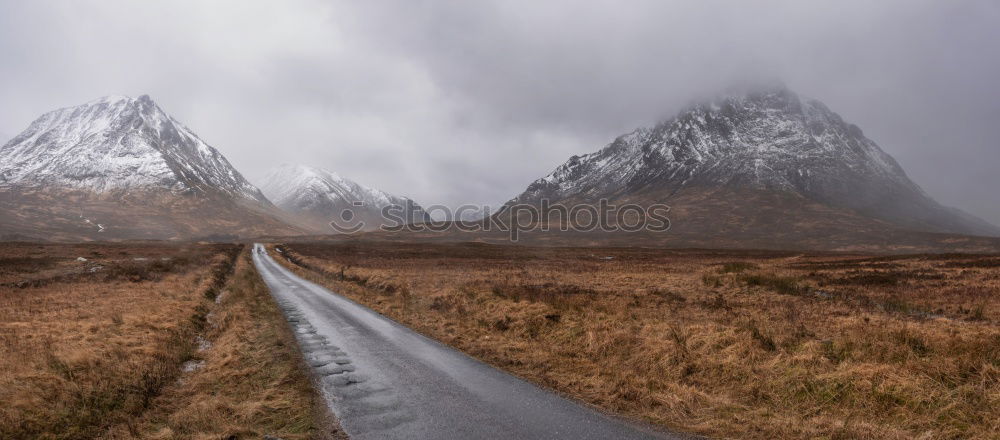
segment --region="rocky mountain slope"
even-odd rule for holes
[[[902,168],[858,127],[848,123],[817,100],[804,99],[783,87],[770,87],[694,105],[668,121],[621,136],[596,153],[572,157],[547,176],[532,183],[526,191],[507,203],[538,203],[543,199],[564,203],[592,203],[600,199],[646,203],[658,202],[672,205],[674,233],[689,231],[701,234],[727,233],[753,225],[755,233],[788,233],[797,228],[804,234],[823,234],[832,224],[842,228],[872,230],[895,228],[906,230],[978,235],[1000,235],[1000,229],[959,210],[941,206],[910,180]],[[766,204],[780,202],[780,211]]]
[[[261,182],[261,190],[277,206],[317,233],[335,233],[329,222],[335,222],[339,227],[350,228],[363,222],[363,230],[373,230],[383,225],[396,223],[382,216],[383,207],[392,206],[401,207],[394,214],[406,223],[429,222],[429,217],[417,203],[409,199],[364,186],[326,170],[307,166],[285,164],[270,170]],[[349,210],[351,214],[345,214],[345,210]]]
[[[294,233],[299,232],[276,218],[274,206],[220,154],[186,127],[168,115],[147,96],[136,98],[112,96],[44,114],[19,135],[0,148],[0,223],[7,233],[32,237],[66,239],[160,238],[173,239],[207,236],[229,236]]]

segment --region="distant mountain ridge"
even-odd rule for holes
[[[910,230],[977,235],[1000,235],[998,227],[958,210],[938,204],[910,179],[896,161],[867,138],[857,126],[850,124],[817,100],[803,99],[783,86],[759,89],[698,104],[653,127],[643,128],[619,137],[598,152],[573,157],[546,176],[537,180],[509,203],[537,203],[544,198],[554,202],[592,202],[600,199],[667,202],[681,200],[700,200],[699,204],[718,203],[716,211],[680,205],[681,220],[689,222],[712,222],[722,215],[734,222],[756,223],[759,215],[750,207],[727,211],[726,205],[739,206],[741,202],[725,203],[727,197],[751,198],[769,193],[787,194],[788,221],[774,217],[772,228],[786,228],[797,221],[795,203],[815,204],[871,228],[879,222]],[[699,211],[710,218],[683,218],[683,212]],[[809,218],[816,231],[821,231],[822,217]],[[710,234],[712,227],[699,229]],[[697,194],[716,194],[708,198]]]
[[[802,98],[782,86],[731,95],[694,105],[662,123],[624,135],[597,152],[573,157],[507,203],[591,203],[604,198],[616,203],[665,203],[670,205],[671,230],[663,234],[625,235],[615,238],[618,244],[718,247],[796,247],[816,249],[875,249],[893,244],[912,231],[939,234],[933,238],[920,237],[920,250],[955,239],[950,234],[999,236],[1000,228],[958,210],[939,205],[910,180],[901,167],[862,132],[818,101]],[[403,219],[411,224],[432,220],[414,201],[361,185],[331,172],[313,167],[286,165],[269,172],[260,190],[249,182],[217,151],[147,97],[112,96],[43,114],[23,132],[0,147],[0,238],[64,240],[236,238],[334,232],[329,223],[353,224],[363,220],[369,231],[387,222],[381,215],[385,205],[404,206]],[[594,236],[565,235],[560,243],[600,243]]]
[[[334,221],[348,227],[358,221],[364,221],[366,225],[365,230],[372,230],[388,222],[381,214],[383,207],[395,205],[404,208],[397,213],[408,223],[431,221],[420,205],[408,198],[394,195],[362,185],[325,169],[300,165],[284,164],[269,171],[261,181],[261,188],[264,194],[280,208],[298,218],[318,233],[334,233],[329,222]],[[345,210],[351,210],[351,218],[344,220],[343,215]]]
[[[0,148],[0,203],[5,209],[0,215],[0,225],[24,235],[42,234],[62,239],[161,238],[179,239],[206,236],[241,236],[259,234],[286,234],[300,232],[275,218],[276,208],[219,153],[182,124],[167,114],[146,95],[135,99],[123,96],[109,96],[80,105],[48,112],[37,119],[23,132]]]

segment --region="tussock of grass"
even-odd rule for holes
[[[757,341],[762,348],[767,351],[776,351],[777,346],[774,340],[771,336],[766,334],[758,327],[756,323],[752,322],[748,325],[748,330],[749,330],[753,340]]]
[[[950,268],[1000,268],[1000,258],[993,258],[989,259],[979,259],[967,261],[948,262],[943,266]]]
[[[704,274],[701,279],[703,284],[708,287],[718,288],[723,286],[722,278],[719,276],[708,274]]]
[[[724,274],[731,273],[742,273],[751,270],[755,270],[760,267],[756,264],[748,262],[726,262],[719,268],[719,272]]]
[[[917,270],[853,270],[842,274],[844,275],[826,282],[833,285],[850,285],[866,287],[891,286],[903,285],[912,282],[921,282],[931,280],[944,280],[944,275],[933,271]]]
[[[741,279],[746,285],[753,287],[763,287],[780,294],[789,295],[801,295],[808,292],[808,287],[801,285],[798,279],[791,277],[785,277],[772,274],[751,274],[742,276]]]
[[[498,297],[514,301],[528,301],[545,303],[558,310],[584,306],[589,302],[592,296],[598,294],[594,290],[587,288],[569,284],[546,283],[542,284],[526,284],[498,283],[491,286],[491,292]]]
[[[385,295],[393,295],[398,293],[404,296],[409,294],[407,286],[398,284],[384,278],[375,276],[362,276],[348,271],[348,266],[341,266],[337,270],[333,270],[323,267],[316,267],[301,259],[293,252],[288,252],[281,246],[277,246],[275,249],[279,250],[284,259],[296,265],[321,274],[327,277],[340,281],[348,282],[377,291]]]

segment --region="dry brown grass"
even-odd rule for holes
[[[294,244],[284,251],[306,268],[295,269],[417,330],[528,379],[618,413],[678,429],[720,437],[749,438],[997,438],[1000,422],[1000,269],[991,263],[997,258],[956,255],[881,257],[776,253],[543,248],[507,246],[359,243],[351,244]]]
[[[148,245],[106,244],[50,245],[4,244],[0,268],[0,403],[0,438],[82,439],[87,438],[217,438],[218,430],[239,434],[270,431],[296,438],[317,437],[322,415],[316,410],[314,394],[298,363],[283,321],[243,260],[235,277],[227,284],[239,247],[228,245]],[[188,361],[204,361],[204,368],[192,373],[182,374],[182,364]],[[212,349],[198,352],[197,335],[215,338]],[[225,289],[219,305],[213,299]]]
[[[207,317],[208,326],[203,337],[212,345],[194,355],[200,367],[169,387],[154,402],[154,408],[140,421],[117,427],[108,438],[193,439],[256,439],[269,435],[287,440],[325,438],[346,438],[327,412],[325,404],[313,387],[307,370],[284,318],[252,265],[249,252],[244,252],[238,261],[231,281],[219,294],[217,303]]]
[[[157,392],[177,376],[178,366],[193,354],[195,333],[202,327],[205,310],[203,293],[218,283],[210,268],[226,266],[231,259],[227,248],[94,246],[87,262],[76,261],[81,249],[71,247],[22,245],[5,248],[7,258],[48,259],[36,264],[45,269],[23,273],[23,279],[0,287],[0,397],[4,404],[0,416],[0,438],[92,438],[112,423],[126,420],[144,412]],[[3,270],[8,277],[18,270]],[[195,261],[212,263],[204,266],[195,265]],[[33,267],[30,260],[21,266]]]

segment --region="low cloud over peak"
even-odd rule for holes
[[[113,94],[156,96],[157,102],[227,156],[247,176],[259,176],[277,160],[313,164],[429,204],[502,203],[571,156],[597,150],[618,135],[665,118],[694,101],[719,94],[749,79],[778,78],[796,93],[820,99],[896,157],[912,178],[937,198],[1000,224],[1000,206],[993,190],[998,186],[1000,94],[994,86],[1000,67],[993,45],[1000,39],[1000,6],[991,1],[669,2],[558,1],[390,2],[298,0],[249,6],[238,1],[205,3],[191,0],[170,2],[89,1],[71,2],[0,2],[0,125],[5,142],[43,112]]]

